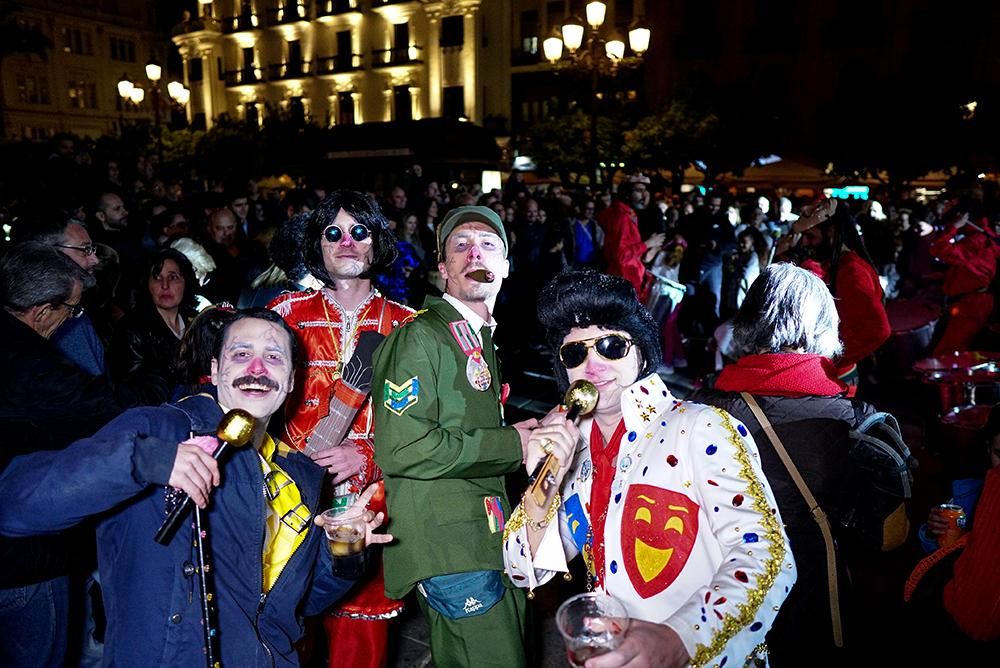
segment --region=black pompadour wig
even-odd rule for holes
[[[304,251],[305,264],[312,275],[328,286],[334,286],[334,281],[324,266],[321,242],[324,230],[331,225],[340,211],[344,210],[370,231],[373,242],[373,255],[371,266],[362,274],[361,278],[369,278],[385,271],[391,266],[397,255],[396,241],[386,218],[377,204],[366,195],[357,191],[345,190],[337,190],[328,195],[308,216],[306,223]]]
[[[544,328],[546,340],[554,355],[553,367],[560,391],[564,392],[569,384],[567,373],[559,358],[558,352],[566,335],[574,328],[584,328],[592,325],[607,329],[627,332],[640,351],[641,363],[637,380],[655,372],[661,361],[662,355],[656,322],[643,305],[639,303],[633,286],[622,278],[589,270],[562,272],[541,290],[538,300],[538,317]]]

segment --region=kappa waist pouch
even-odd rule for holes
[[[418,585],[418,589],[432,609],[449,619],[455,620],[484,614],[503,598],[505,590],[499,571],[487,570],[437,576],[423,580]]]

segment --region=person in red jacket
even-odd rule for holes
[[[849,385],[857,386],[857,363],[873,354],[890,336],[891,330],[883,301],[884,297],[880,280],[846,205],[840,204],[835,198],[820,202],[810,215],[801,217],[793,226],[793,231],[802,233],[800,244],[812,257],[800,265],[812,271],[826,282],[835,298],[840,319],[840,336],[844,346],[843,352],[836,361],[839,378]]]
[[[371,276],[390,266],[396,255],[395,241],[385,217],[374,202],[362,193],[338,189],[325,198],[306,220],[303,251],[306,268],[325,287],[280,295],[269,305],[295,332],[308,360],[297,371],[296,387],[286,405],[285,440],[293,450],[305,452],[330,474],[323,501],[347,506],[372,483],[381,486],[382,473],[375,463],[373,446],[374,428],[370,396],[360,396],[352,387],[349,361],[363,347],[362,337],[375,333],[385,336],[413,313],[411,309],[388,299],[371,285]],[[384,597],[383,570],[379,562],[369,577],[322,620],[328,636],[329,668],[382,668],[388,664],[389,621],[399,615],[404,604]],[[346,404],[337,410],[334,400],[346,398],[356,411],[339,430],[334,427],[348,412]],[[378,491],[372,501],[377,512],[385,511],[384,493]],[[333,434],[347,428],[342,440]]]
[[[634,190],[640,187],[645,189],[649,182],[649,177],[639,175],[630,177],[628,181],[619,185],[618,193],[619,198],[597,216],[597,220],[605,234],[604,247],[604,255],[607,273],[623,277],[633,285],[640,300],[644,302],[643,285],[646,270],[644,262],[651,259],[662,245],[665,237],[664,233],[654,233],[644,241],[639,232],[638,217],[635,211],[629,204]]]
[[[994,467],[986,476],[983,491],[977,505],[974,528],[968,535],[968,541],[963,552],[955,563],[952,579],[944,586],[943,599],[945,608],[957,625],[968,637],[978,641],[1000,641],[1000,571],[995,564],[1000,552],[1000,468]]]
[[[944,279],[943,290],[948,299],[948,316],[942,337],[933,350],[933,356],[947,355],[955,351],[969,350],[977,333],[983,328],[993,310],[994,296],[988,291],[995,274],[1000,247],[986,231],[988,224],[984,218],[978,225],[971,223],[969,206],[961,202],[952,207],[948,215],[949,226],[931,243],[931,253],[948,266]]]
[[[911,574],[904,589],[904,599],[910,603],[909,613],[915,634],[933,632],[939,641],[920,649],[922,665],[971,665],[995,663],[997,643],[1000,639],[1000,570],[996,566],[1000,548],[1000,404],[993,407],[983,432],[989,463],[981,494],[969,514],[971,529],[952,544],[943,547],[921,560]]]

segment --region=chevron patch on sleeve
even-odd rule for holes
[[[401,416],[412,406],[418,402],[419,396],[420,383],[418,377],[414,376],[403,383],[398,385],[386,379],[384,383],[383,396],[383,404],[388,410],[397,415]]]

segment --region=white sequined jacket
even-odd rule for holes
[[[632,618],[668,625],[679,635],[695,665],[740,666],[760,650],[767,632],[796,577],[795,565],[774,497],[762,472],[756,447],[745,427],[722,410],[675,399],[655,374],[637,382],[621,395],[626,432],[619,450],[603,535],[605,549],[604,568],[597,575],[598,587],[622,601]],[[592,560],[587,544],[592,520],[590,510],[593,467],[588,446],[584,443],[563,483],[559,521],[548,525],[533,560],[528,547],[524,512],[516,508],[504,532],[505,570],[516,585],[533,589],[567,569],[567,561],[582,551],[589,564]],[[589,440],[590,420],[581,423],[581,432]]]

